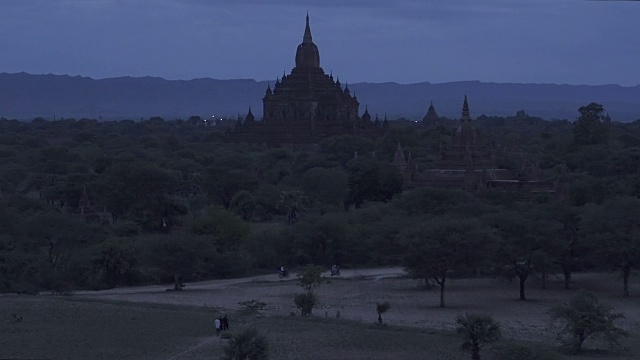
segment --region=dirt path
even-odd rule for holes
[[[288,278],[279,278],[278,273],[240,278],[201,281],[199,282],[185,283],[185,290],[208,290],[223,289],[245,283],[283,282],[297,280],[295,270]],[[349,269],[345,269],[341,270],[340,278],[347,279],[373,279],[377,280],[386,278],[401,277],[406,273],[399,267],[393,267],[391,268]],[[91,296],[108,295],[118,295],[165,292],[169,289],[173,289],[173,284],[167,284],[165,285],[155,285],[119,288],[95,291],[77,291],[73,293],[76,295],[87,295]],[[331,279],[329,270],[321,275]]]
[[[455,317],[469,311],[490,314],[503,325],[510,338],[555,342],[557,332],[552,326],[548,312],[550,307],[564,303],[580,288],[595,293],[601,301],[611,304],[617,312],[622,312],[627,317],[618,323],[633,334],[640,334],[640,309],[637,305],[638,295],[627,298],[620,297],[620,285],[616,274],[575,274],[572,290],[565,290],[563,281],[560,277],[548,279],[548,289],[541,289],[539,283],[533,279],[527,284],[527,301],[518,300],[518,284],[500,279],[484,278],[460,279],[453,280],[448,284],[445,296],[447,308],[439,308],[439,290],[427,291],[417,285],[415,280],[400,278],[405,274],[401,268],[345,269],[339,279],[333,278],[331,284],[321,286],[315,291],[319,301],[314,309],[315,316],[337,317],[364,322],[376,322],[375,308],[377,303],[387,301],[392,307],[384,316],[384,321],[390,324],[450,331],[455,329]],[[277,274],[272,274],[234,279],[213,280],[186,284],[184,292],[165,291],[172,285],[161,285],[78,292],[73,296],[104,300],[112,300],[136,303],[152,303],[204,307],[210,310],[212,315],[231,314],[239,308],[239,303],[255,299],[266,303],[265,315],[286,316],[300,312],[291,299],[302,290],[298,287],[294,270],[288,279],[279,279]],[[194,348],[195,353],[207,347]],[[324,272],[324,276],[331,278],[329,272]],[[633,288],[638,288],[634,279]]]

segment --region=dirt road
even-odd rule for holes
[[[277,273],[271,274],[240,278],[212,280],[188,283],[185,283],[185,290],[206,290],[223,289],[228,287],[246,283],[280,282],[296,280],[297,271],[292,271],[289,277],[280,279]],[[385,278],[401,277],[406,273],[399,267],[392,267],[390,268],[348,269],[342,269],[340,278],[353,279],[373,279],[377,280]],[[88,295],[92,296],[101,295],[120,295],[144,293],[150,293],[165,292],[169,289],[173,289],[173,284],[168,284],[164,285],[153,285],[133,287],[126,287],[95,291],[77,291],[73,293],[76,295]],[[329,270],[323,273],[324,277],[331,278]]]

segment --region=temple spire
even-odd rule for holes
[[[253,116],[251,108],[249,105],[249,109],[247,115],[245,119],[246,121],[244,122],[253,122],[255,119],[254,114]]]
[[[312,42],[312,37],[309,22],[309,16],[307,12],[306,19],[306,25],[304,34],[303,39],[303,43]]]
[[[427,113],[423,119],[423,124],[428,125],[434,125],[438,122],[439,118],[436,112],[435,108],[433,104],[433,101],[431,101],[427,111]]]
[[[320,66],[319,52],[317,46],[313,43],[312,38],[309,21],[309,16],[307,13],[306,20],[306,24],[302,43],[298,45],[296,53],[296,68],[310,69],[313,68],[319,68]]]
[[[465,95],[464,100],[462,111],[462,115],[461,120],[471,120],[470,116],[470,112],[467,97],[467,95]]]

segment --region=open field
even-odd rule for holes
[[[273,350],[273,359],[465,359],[469,356],[457,350],[460,342],[453,332],[455,316],[466,311],[490,313],[502,324],[505,336],[514,339],[554,344],[557,333],[551,331],[547,309],[568,299],[576,290],[563,290],[561,279],[550,279],[547,290],[542,290],[535,280],[528,284],[528,301],[517,301],[517,284],[493,279],[475,279],[457,280],[450,283],[446,293],[447,309],[438,308],[438,290],[419,290],[413,280],[388,277],[397,274],[397,269],[379,269],[369,271],[343,272],[344,277],[322,286],[317,291],[320,301],[312,319],[289,315],[295,311],[292,301],[293,295],[301,290],[294,281],[280,281],[273,275],[251,278],[213,281],[190,284],[181,292],[165,292],[167,286],[129,288],[94,292],[80,292],[71,296],[0,296],[0,358],[98,359],[215,359],[225,341],[212,336],[212,322],[215,315],[225,313],[230,315],[231,329],[252,325],[268,337]],[[621,282],[615,274],[576,274],[574,288],[594,291],[600,300],[611,304],[627,318],[620,323],[633,335],[623,344],[629,349],[625,352],[588,353],[571,359],[640,359],[640,345],[633,341],[640,336],[640,299],[637,279],[631,285],[632,298],[621,298]],[[236,314],[238,302],[256,298],[268,304],[264,317],[246,317]],[[388,326],[382,328],[373,324],[376,318],[375,302],[389,301],[392,307],[383,317]],[[23,315],[23,322],[13,322],[12,313]]]
[[[0,324],[0,358],[17,359],[31,358],[46,359],[153,359],[179,360],[188,359],[217,359],[225,340],[213,336],[212,318],[215,311],[211,309],[183,306],[160,305],[52,297],[11,296],[0,298],[3,314]],[[465,359],[465,355],[457,350],[459,340],[452,334],[426,330],[374,326],[347,320],[292,317],[239,317],[231,314],[231,328],[253,326],[268,336],[272,351],[272,359],[387,359],[425,359],[424,354],[432,354],[434,359]],[[16,323],[10,317],[13,312],[23,315],[23,322]]]

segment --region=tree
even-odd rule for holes
[[[437,216],[454,213],[460,213],[464,207],[475,206],[471,213],[477,213],[482,210],[478,209],[479,204],[477,198],[468,192],[461,190],[454,190],[435,188],[412,189],[411,192],[395,198],[392,202],[394,206],[411,216],[427,213]]]
[[[287,225],[292,226],[298,219],[298,213],[304,209],[304,205],[306,201],[306,195],[301,191],[294,190],[290,191],[282,191],[280,195],[280,199],[278,205],[278,207],[282,209],[286,212],[287,216]]]
[[[382,325],[383,321],[382,322],[382,317],[381,315],[389,310],[391,306],[390,306],[389,302],[385,302],[381,303],[376,303],[376,311],[378,315],[378,324]]]
[[[553,319],[561,321],[563,324],[561,336],[568,336],[567,344],[575,353],[579,352],[586,339],[596,336],[601,336],[610,343],[616,343],[621,337],[628,336],[627,332],[622,329],[615,326],[614,321],[625,317],[620,313],[613,313],[610,305],[598,302],[597,298],[592,294],[587,292],[581,291],[574,296],[569,303],[554,307],[549,311]]]
[[[293,229],[294,241],[294,248],[298,258],[298,263],[316,263],[327,264],[344,263],[352,254],[356,254],[361,250],[352,246],[350,232],[352,228],[348,221],[348,216],[343,212],[334,212],[321,215],[312,215],[305,217],[305,219],[297,223]]]
[[[242,331],[230,334],[229,337],[228,342],[224,348],[223,360],[266,360],[269,358],[268,353],[268,341],[265,336],[260,335],[256,329],[244,329]]]
[[[361,136],[344,135],[340,136],[333,136],[322,141],[319,145],[319,153],[325,155],[330,160],[345,164],[353,158],[355,153],[364,154],[368,154],[375,150],[375,146],[372,140]]]
[[[300,294],[296,294],[294,298],[294,303],[301,313],[301,316],[308,316],[312,314],[313,308],[317,302],[317,297],[312,293],[304,293]]]
[[[298,285],[303,288],[306,292],[302,294],[296,294],[294,298],[294,303],[300,310],[302,316],[307,316],[312,314],[312,310],[317,302],[317,298],[313,292],[317,287],[328,281],[322,277],[322,268],[309,263],[305,268],[302,273],[298,274]]]
[[[408,230],[403,234],[406,244],[406,251],[404,259],[405,269],[412,277],[425,280],[434,279],[440,287],[440,307],[445,307],[444,297],[446,280],[453,274],[473,271],[484,259],[485,255],[481,250],[493,242],[493,232],[477,220],[473,219],[462,219],[447,217],[439,217],[426,220],[419,225]]]
[[[42,270],[39,264],[40,260],[38,256],[14,250],[4,249],[0,245],[0,293],[10,292],[15,293],[37,294],[40,289],[41,279],[40,279]]]
[[[134,247],[132,243],[122,241],[106,241],[96,246],[97,253],[91,261],[93,277],[98,281],[89,285],[95,288],[112,288],[119,285],[135,285],[139,277],[139,269],[140,249]]]
[[[90,242],[98,242],[102,240],[97,232],[80,217],[56,212],[48,212],[50,213],[39,214],[26,221],[23,226],[27,234],[45,249],[49,265],[53,268],[59,268],[66,265],[76,250],[83,246],[87,246]]]
[[[138,161],[140,162],[123,162],[114,165],[104,172],[104,181],[99,186],[104,187],[99,191],[104,193],[105,201],[109,209],[118,218],[123,218],[132,220],[149,230],[160,230],[170,222],[173,216],[186,213],[188,209],[175,198],[180,176],[177,172],[165,170],[152,163]]]
[[[471,355],[471,360],[481,360],[480,352],[482,345],[493,343],[501,337],[500,325],[489,315],[472,314],[466,313],[464,316],[460,315],[456,318],[457,328],[457,332],[463,336],[464,341],[461,347],[464,351],[469,351]]]
[[[562,226],[562,231],[560,252],[556,256],[555,262],[561,267],[564,276],[565,290],[570,288],[572,273],[575,267],[575,263],[584,245],[579,242],[579,235],[580,217],[577,209],[564,204],[560,204],[552,210],[558,220]]]
[[[254,198],[252,194],[245,190],[241,190],[234,195],[230,203],[230,207],[236,214],[240,216],[245,220],[251,220],[256,207],[256,203]]]
[[[604,123],[605,116],[604,113],[604,107],[597,103],[593,102],[588,105],[579,108],[580,115],[574,125],[574,142],[578,145],[583,145],[606,144],[608,140],[608,128]]]
[[[348,182],[349,186],[348,204],[353,204],[357,209],[366,201],[389,201],[396,194],[400,193],[402,189],[403,176],[394,165],[386,162],[376,161],[364,159],[354,159],[347,164],[349,174],[349,178]]]
[[[298,285],[304,289],[308,293],[312,293],[318,287],[327,281],[322,275],[323,268],[312,264],[308,264],[304,269],[302,273],[298,274]]]
[[[199,249],[199,245],[192,236],[185,234],[172,234],[158,236],[146,239],[139,244],[141,248],[148,252],[148,259],[151,265],[160,269],[165,275],[169,275],[173,278],[174,286],[174,290],[181,290],[183,281],[193,274],[197,268],[198,255],[202,253],[202,249]]]
[[[250,233],[250,229],[247,224],[227,210],[218,208],[214,208],[197,217],[190,222],[190,229],[192,233],[199,235],[206,235],[211,237],[212,241],[215,245],[218,252],[222,253],[237,249],[243,242]]]
[[[309,194],[312,199],[318,202],[343,206],[346,197],[348,193],[348,175],[343,169],[327,169],[320,167],[315,167],[305,172],[301,179],[301,184],[305,193]]]
[[[203,187],[211,197],[215,198],[224,208],[229,208],[234,195],[241,190],[252,191],[256,189],[257,185],[257,181],[255,172],[239,168],[235,166],[211,166],[205,169]]]
[[[604,260],[604,265],[618,269],[622,272],[623,280],[623,297],[629,297],[629,279],[632,269],[636,267],[640,258],[640,220],[638,216],[640,212],[640,199],[629,196],[623,196],[610,199],[601,205],[590,204],[585,206],[582,216],[583,225],[581,229],[583,235],[591,240],[591,246],[598,255],[600,261]]]
[[[530,275],[536,272],[546,273],[549,269],[550,264],[554,254],[558,253],[558,239],[561,235],[561,224],[541,208],[520,208],[516,210],[507,210],[489,217],[489,221],[498,232],[499,238],[494,249],[493,260],[497,266],[497,271],[509,276],[515,275],[519,280],[519,300],[526,300],[525,285]]]

